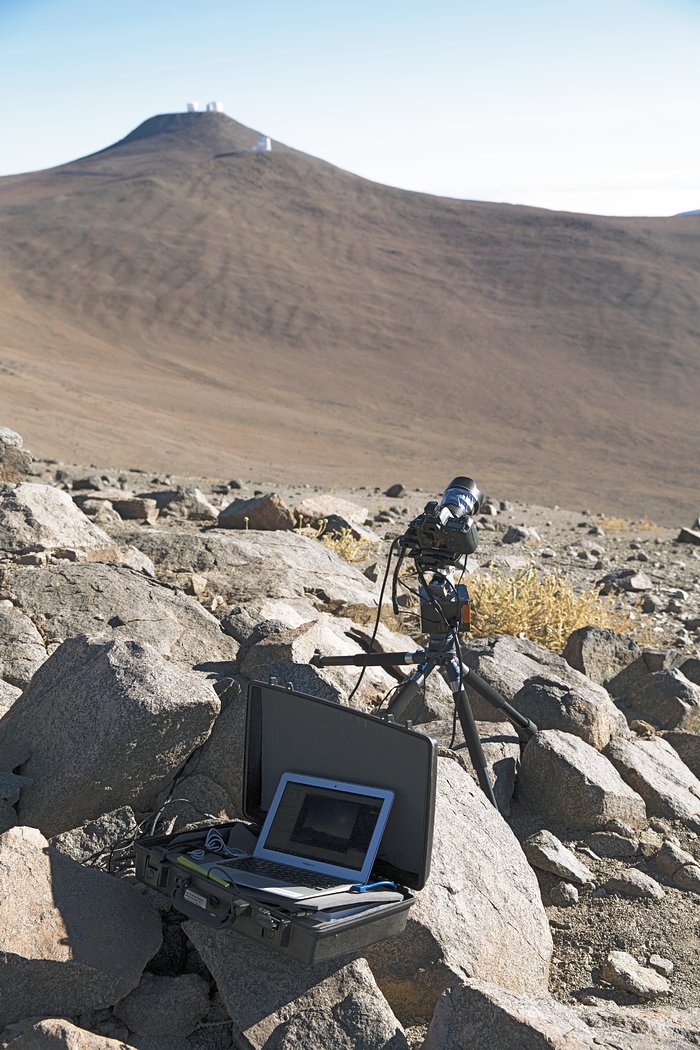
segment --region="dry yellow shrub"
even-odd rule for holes
[[[320,536],[321,543],[346,561],[350,563],[363,561],[372,555],[377,545],[362,539],[357,539],[350,528],[344,528],[339,534],[324,534]]]
[[[573,630],[586,626],[595,626],[629,634],[637,626],[627,613],[615,608],[613,599],[600,596],[596,590],[577,592],[568,578],[556,574],[540,576],[533,566],[512,577],[497,575],[473,578],[469,585],[473,607],[472,636],[486,636],[497,633],[522,635],[548,650],[561,650]]]

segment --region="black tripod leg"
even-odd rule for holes
[[[473,766],[476,772],[479,783],[482,790],[494,807],[499,810],[488,775],[485,758],[474,716],[464,689],[457,689],[454,694],[458,717]]]

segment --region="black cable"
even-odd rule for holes
[[[391,562],[394,553],[394,549],[399,541],[400,537],[396,537],[392,542],[388,553],[386,567],[380,591],[377,612],[374,625],[373,632],[370,638],[368,651],[372,651],[378,631],[381,618],[382,607],[385,589],[388,579]],[[362,667],[360,674],[356,683],[346,700],[348,705],[357,691],[363,679],[366,669],[366,665]]]

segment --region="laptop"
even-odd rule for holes
[[[394,798],[392,790],[287,772],[281,776],[260,834],[251,856],[242,859],[209,854],[197,863],[217,880],[294,900],[347,891],[351,886],[368,882]]]

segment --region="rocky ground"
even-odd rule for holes
[[[189,800],[159,825],[182,827],[208,813],[234,818],[240,804],[240,687],[273,673],[302,691],[345,701],[358,672],[309,667],[310,654],[366,649],[389,543],[438,491],[283,487],[243,479],[191,478],[33,461],[5,430],[0,495],[0,770],[3,828],[0,843],[6,909],[5,976],[0,978],[0,1029],[6,1046],[137,1047],[141,1050],[226,1050],[230,1047],[462,1047],[648,1048],[700,1046],[700,523],[606,520],[589,508],[576,511],[520,505],[508,493],[488,494],[477,520],[480,542],[469,572],[514,575],[530,567],[567,576],[579,590],[604,590],[632,620],[634,639],[595,629],[575,632],[561,657],[519,637],[471,638],[465,661],[542,730],[528,743],[475,693],[470,695],[504,822],[478,791],[462,740],[452,741],[450,692],[433,680],[415,719],[442,744],[433,870],[401,939],[367,948],[366,959],[343,961],[309,978],[267,951],[184,922],[164,899],[134,882],[128,853],[118,851],[140,820],[149,828],[169,793]],[[58,947],[72,937],[28,936],[34,908],[45,914],[43,927],[92,938],[58,892],[75,865],[92,878],[109,867],[121,877],[83,888],[93,910],[107,906],[120,934],[111,971],[98,942],[89,960]],[[342,538],[354,534],[352,565],[327,551],[315,536],[320,518]],[[371,710],[396,681],[388,673],[373,671],[353,702]],[[411,620],[387,616],[376,645],[404,649]],[[16,897],[24,868],[41,887],[27,903]],[[110,754],[89,743],[109,726]],[[259,990],[274,979],[285,988],[281,1000]],[[129,681],[133,705],[124,709],[122,682]],[[28,974],[33,991],[18,991]]]

